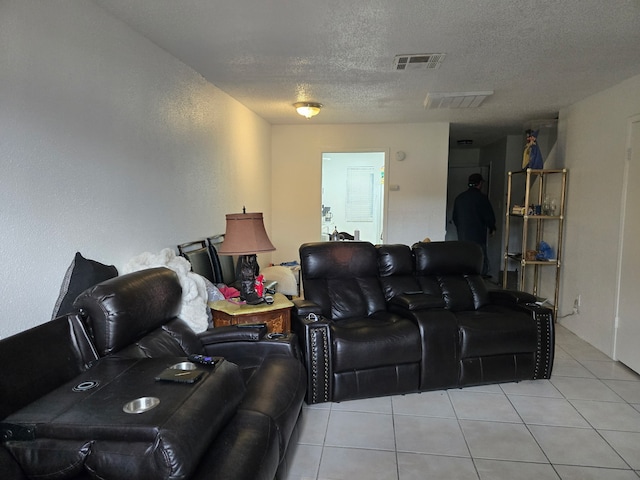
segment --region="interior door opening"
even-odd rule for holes
[[[321,240],[328,240],[334,229],[376,244],[383,243],[384,186],[385,152],[322,152],[322,204],[320,224]]]

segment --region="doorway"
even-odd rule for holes
[[[384,210],[384,179],[386,152],[373,151],[369,152],[322,152],[322,204],[320,224],[321,240],[328,240],[334,229],[357,237],[361,240],[377,244],[383,242]]]
[[[457,230],[455,225],[452,220],[452,215],[455,198],[461,193],[468,189],[468,176],[474,173],[480,173],[485,180],[481,191],[486,194],[491,198],[491,165],[475,166],[470,166],[449,166],[448,171],[447,194],[446,227],[445,240],[450,241],[458,240]],[[487,246],[489,262],[489,268],[488,275],[492,276],[494,281],[498,280],[502,266],[502,227],[500,221],[501,217],[500,212],[500,207],[492,201],[492,206],[496,215],[496,222],[497,234],[487,238]]]
[[[468,177],[474,173],[480,173],[486,181],[483,187],[483,193],[487,193],[489,189],[488,179],[490,178],[488,166],[450,166],[448,169],[447,194],[446,225],[445,241],[458,240],[457,231],[452,219],[453,206],[455,198],[461,193],[467,190],[468,186]]]

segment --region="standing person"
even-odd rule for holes
[[[482,275],[488,278],[489,266],[489,262],[487,250],[487,234],[494,235],[496,228],[496,222],[493,208],[487,196],[480,191],[484,180],[480,173],[474,173],[469,176],[468,181],[468,189],[457,196],[454,203],[452,218],[457,230],[459,240],[473,241],[482,247],[484,257]]]

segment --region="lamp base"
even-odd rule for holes
[[[243,255],[239,256],[236,271],[236,275],[240,290],[242,300],[251,305],[256,305],[264,302],[263,298],[257,295],[255,288],[255,281],[256,275],[259,271],[259,267],[257,261],[257,257],[254,253],[250,255]]]

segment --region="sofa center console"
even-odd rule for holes
[[[192,474],[207,446],[234,414],[245,393],[245,387],[240,370],[236,365],[221,359],[214,366],[187,362],[185,357],[130,359],[105,357],[89,370],[5,419],[2,425],[6,445],[28,475],[34,477],[50,475],[56,478],[73,478],[84,471],[100,478],[187,478]]]

